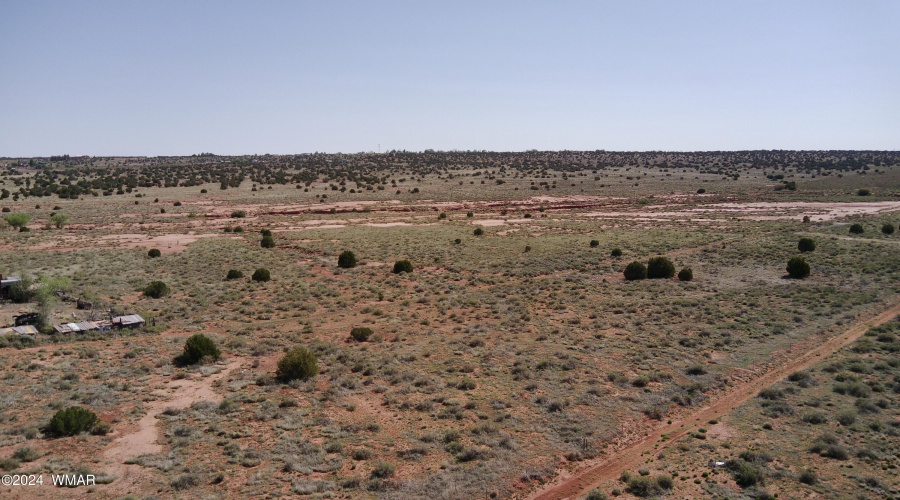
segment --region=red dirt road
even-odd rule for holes
[[[761,390],[777,382],[793,372],[807,368],[827,356],[846,346],[861,336],[870,328],[888,322],[900,314],[900,303],[895,302],[889,308],[874,316],[857,322],[844,332],[799,355],[791,357],[791,361],[775,368],[748,382],[733,387],[710,404],[687,415],[682,419],[660,428],[638,441],[572,475],[566,474],[528,496],[528,500],[554,500],[575,499],[604,482],[617,479],[623,471],[639,467],[645,460],[644,452],[658,452],[672,444],[692,430],[711,419],[720,416],[753,397]],[[664,441],[659,441],[664,434],[668,438]]]

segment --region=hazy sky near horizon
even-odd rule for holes
[[[900,149],[900,1],[720,0],[702,1],[364,1],[82,1],[0,0],[0,156],[75,155],[148,155],[352,152],[394,149],[557,150]]]

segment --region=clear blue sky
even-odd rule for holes
[[[0,0],[0,157],[63,154],[146,155],[335,152],[440,149],[523,150],[528,149],[687,150],[772,149],[900,149],[900,1],[729,1],[426,1],[78,1]]]

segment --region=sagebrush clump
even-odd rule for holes
[[[271,278],[269,270],[262,268],[258,268],[254,273],[251,278],[254,281],[261,282],[265,282],[270,281]]]
[[[155,249],[150,249],[148,252],[148,256],[151,258],[156,258],[161,256],[161,251],[158,249],[153,248]]]
[[[313,353],[307,349],[302,347],[295,347],[286,353],[284,357],[278,362],[276,375],[278,379],[284,382],[288,382],[294,380],[306,380],[317,375],[318,371],[317,359]]]
[[[367,327],[356,327],[351,330],[350,334],[353,339],[359,342],[366,342],[373,333],[373,330]]]

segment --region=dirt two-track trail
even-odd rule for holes
[[[645,460],[645,454],[661,451],[698,426],[715,417],[719,417],[756,395],[760,391],[796,371],[807,368],[827,356],[846,346],[861,336],[870,328],[887,322],[900,315],[900,302],[895,302],[889,307],[876,315],[857,322],[842,333],[790,358],[789,362],[775,367],[756,378],[731,388],[717,397],[708,405],[686,415],[681,419],[658,429],[639,440],[571,475],[564,475],[528,496],[527,500],[561,500],[578,498],[605,481],[617,479],[623,471],[639,467]],[[667,436],[666,441],[660,441],[663,435]]]

